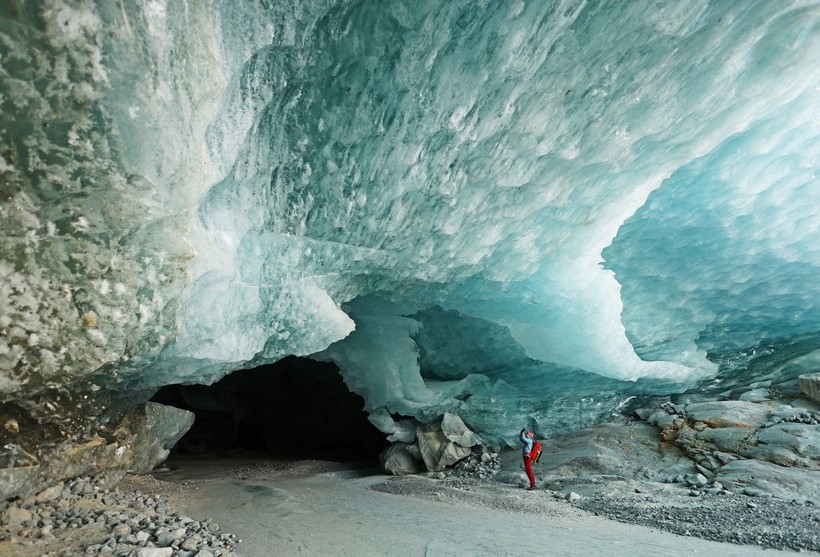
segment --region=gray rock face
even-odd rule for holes
[[[686,404],[685,411],[690,421],[701,422],[713,428],[738,427],[758,427],[764,425],[769,418],[769,411],[766,406],[748,401],[715,401]]]
[[[810,374],[802,375],[798,378],[798,382],[801,392],[817,403],[820,403],[820,373],[816,373],[814,374]]]
[[[708,428],[695,433],[696,443],[698,447],[705,450],[726,452],[733,453],[739,453],[746,448],[752,438],[757,431],[755,428],[747,427],[726,427],[722,428]]]
[[[640,422],[631,425],[612,423],[603,424],[578,431],[573,434],[544,440],[542,457],[536,467],[536,472],[543,470],[551,477],[572,477],[602,475],[614,475],[661,482],[670,475],[698,473],[693,462],[677,447],[660,439],[657,428]],[[505,457],[515,459],[515,463],[505,464],[505,469],[517,468],[521,457],[519,450]]]
[[[786,466],[796,466],[814,470],[820,470],[820,429],[815,425],[808,425],[797,423],[782,422],[761,430],[757,435],[758,445],[744,452],[744,456],[767,461]]]
[[[448,439],[442,430],[440,423],[439,424],[421,425],[417,428],[417,442],[426,468],[430,471],[440,471],[466,457],[470,455],[472,451],[469,447],[464,447]]]
[[[383,469],[388,472],[394,475],[401,475],[414,474],[420,472],[422,463],[409,451],[407,443],[393,443],[380,454],[380,461]]]
[[[803,501],[810,501],[816,504],[820,504],[820,472],[781,466],[752,459],[734,461],[721,467],[717,474],[716,480],[733,491],[750,495],[768,494],[778,497]]]

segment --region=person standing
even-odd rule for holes
[[[534,434],[524,429],[520,430],[520,439],[523,444],[523,458],[525,470],[530,483],[528,490],[536,490],[536,483],[532,468],[533,461],[531,456],[533,448],[533,440]]]

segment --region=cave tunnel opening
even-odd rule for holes
[[[172,456],[205,454],[226,457],[250,453],[272,458],[330,460],[369,463],[376,463],[380,452],[388,445],[384,434],[372,425],[363,409],[364,399],[347,389],[336,365],[301,357],[289,356],[276,363],[234,372],[211,385],[170,385],[162,387],[153,397],[152,401],[192,411],[196,417],[193,425],[172,450]]]

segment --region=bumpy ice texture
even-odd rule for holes
[[[108,389],[148,388],[176,382],[209,382],[231,371],[295,354],[335,361],[349,386],[364,396],[375,423],[398,438],[407,428],[396,414],[428,421],[451,410],[491,440],[508,436],[527,418],[535,428],[579,426],[611,410],[629,394],[682,388],[721,374],[772,373],[820,349],[818,304],[820,112],[820,7],[809,1],[750,3],[677,1],[658,4],[562,1],[349,2],[338,0],[252,2],[109,4],[49,0],[3,7],[0,44],[2,91],[2,206],[0,385],[5,401],[87,378]]]

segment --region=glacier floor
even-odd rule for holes
[[[133,477],[130,482],[141,490],[165,495],[174,507],[190,516],[215,520],[224,531],[235,533],[241,540],[237,554],[247,557],[267,555],[338,556],[403,556],[436,557],[472,555],[563,555],[568,556],[617,555],[787,555],[793,552],[711,541],[607,519],[576,507],[546,490],[531,492],[497,482],[448,482],[422,476],[395,478],[346,464],[315,460],[287,461],[187,458],[169,461],[169,467],[151,476]],[[691,500],[691,512],[698,513],[699,501]]]

